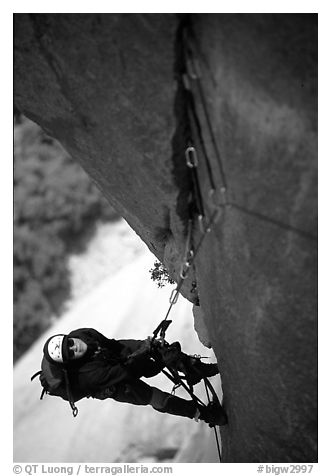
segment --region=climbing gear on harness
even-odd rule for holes
[[[159,333],[160,333],[160,338],[163,339],[165,338],[165,333],[167,329],[172,322],[172,320],[162,320],[155,330],[154,329],[153,334],[152,341],[156,339]]]
[[[217,364],[209,363],[204,363],[198,358],[190,357],[187,359],[182,359],[181,363],[183,367],[183,373],[185,374],[188,385],[192,387],[201,381],[205,377],[211,377],[217,375],[219,371]]]

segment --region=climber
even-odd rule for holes
[[[121,340],[109,339],[94,329],[88,328],[81,328],[73,331],[66,335],[58,334],[49,338],[44,345],[44,356],[52,367],[63,369],[67,376],[67,393],[74,402],[83,397],[90,397],[102,400],[108,398],[137,405],[150,405],[157,411],[204,421],[212,425],[219,425],[226,424],[226,416],[222,407],[216,410],[210,406],[205,407],[193,401],[186,400],[162,391],[143,382],[140,377],[151,377],[156,375],[166,366],[171,366],[178,372],[184,373],[187,382],[191,387],[206,377],[210,377],[219,373],[217,364],[210,364],[202,363],[199,358],[191,357],[182,352],[178,342],[165,346],[158,341],[150,338],[143,340]],[[45,375],[41,374],[39,379],[47,392]]]

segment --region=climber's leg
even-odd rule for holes
[[[210,403],[206,407],[196,403],[192,400],[190,401],[183,399],[162,391],[152,386],[152,398],[150,403],[154,409],[162,413],[167,413],[175,415],[182,416],[197,420],[201,420],[211,425],[223,425],[227,424],[227,418],[224,410],[221,405]]]
[[[152,387],[142,381],[138,379],[132,379],[132,380],[114,385],[94,393],[91,397],[102,400],[109,398],[111,398],[119,402],[130,403],[136,405],[149,405],[152,397]]]
[[[177,370],[182,371],[185,375],[188,385],[192,386],[196,384],[201,381],[205,377],[211,377],[217,375],[219,372],[218,365],[215,363],[203,363],[199,358],[188,356],[187,354],[181,353],[181,357],[177,365]]]
[[[214,406],[210,404],[206,407],[196,403],[192,400],[190,401],[183,399],[162,391],[155,387],[150,386],[144,382],[139,380],[135,380],[127,383],[123,383],[116,386],[107,388],[93,394],[93,398],[104,400],[104,399],[111,398],[119,402],[130,403],[136,405],[150,405],[156,410],[162,413],[166,413],[179,416],[187,417],[193,419],[205,421],[207,423],[221,425],[226,424],[227,420],[223,408],[219,405]]]
[[[162,413],[165,413],[192,418],[199,414],[197,405],[192,401],[183,399],[162,391],[155,387],[151,387],[146,383],[140,380],[135,380],[125,383],[116,385],[116,389],[108,396],[120,402],[130,403],[136,405],[151,405],[156,410]],[[100,395],[94,398],[100,398]]]
[[[205,377],[211,377],[219,373],[219,370],[217,364],[207,363],[203,363],[200,358],[190,356],[181,351],[181,347],[179,342],[175,342],[170,345],[159,349],[159,352],[162,357],[164,364],[168,367],[184,373],[188,384],[192,386],[201,381]]]
[[[162,391],[155,387],[152,387],[152,396],[150,404],[154,409],[162,413],[167,413],[184,417],[193,418],[199,414],[197,406],[194,401],[190,401],[183,399]]]

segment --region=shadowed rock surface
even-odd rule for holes
[[[225,405],[230,424],[222,430],[223,460],[227,462],[304,462],[317,460],[317,74],[317,15],[256,15],[202,14],[178,16],[173,14],[95,14],[89,15],[15,14],[15,104],[22,112],[59,140],[90,175],[117,211],[123,216],[156,256],[167,265],[172,276],[178,280],[184,250],[189,212],[187,204],[192,184],[183,154],[188,144],[184,92],[180,74],[183,70],[183,41],[188,41],[199,60],[200,80],[191,82],[191,89],[200,123],[204,149],[199,140],[199,129],[195,126],[193,137],[200,160],[198,170],[206,213],[209,217],[213,211],[207,199],[210,188],[208,169],[203,159],[205,150],[209,158],[217,188],[227,186],[220,219],[206,238],[182,290],[183,295],[198,306],[196,314],[209,333],[201,338],[212,345],[221,369]],[[216,145],[216,151],[204,111],[206,106]],[[200,238],[199,226],[194,226],[195,247]]]

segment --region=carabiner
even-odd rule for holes
[[[193,168],[198,166],[198,160],[196,151],[195,147],[191,146],[189,146],[185,151],[186,163],[188,167]]]
[[[194,253],[193,249],[189,249],[191,250],[188,250],[186,257],[186,261],[189,262],[189,266],[191,266],[193,258],[194,258]]]
[[[191,265],[192,264],[188,261],[186,261],[186,262],[182,264],[181,269],[180,275],[181,279],[185,280],[186,279],[188,275],[188,271]]]
[[[179,293],[177,289],[178,288],[174,289],[173,289],[170,296],[169,300],[172,305],[176,304],[178,299]]]

